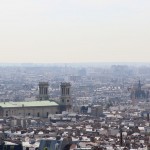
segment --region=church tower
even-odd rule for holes
[[[49,99],[48,92],[48,86],[49,86],[48,82],[39,82],[39,100],[48,100]]]
[[[63,83],[62,82],[60,86],[61,90],[60,105],[60,109],[61,113],[63,111],[70,111],[72,106],[71,95],[71,90],[70,92],[71,84],[70,83],[64,82]]]

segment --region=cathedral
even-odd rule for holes
[[[148,100],[150,96],[150,92],[149,94],[150,90],[150,84],[143,84],[143,86],[139,80],[138,84],[132,85],[134,86],[130,89],[131,91],[131,99],[138,99],[136,100],[143,99]]]
[[[50,100],[49,97],[48,92],[48,88],[49,86],[47,82],[40,82],[39,85],[39,93],[38,100],[32,101],[13,102],[12,101],[8,102],[0,102],[0,117],[20,116],[25,117],[39,117],[44,118],[48,117],[49,114],[55,114],[62,113],[62,111],[70,111],[72,106],[71,93],[70,91],[71,85],[70,83],[65,83],[67,82],[61,83],[60,87],[61,91],[61,96],[59,100],[60,101]]]

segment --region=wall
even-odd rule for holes
[[[3,108],[3,117],[10,116],[27,116],[40,117],[47,117],[48,114],[55,114],[59,112],[59,107],[57,106],[48,106],[44,107],[21,107],[17,108],[19,107],[15,108]],[[38,115],[39,113],[39,116]]]

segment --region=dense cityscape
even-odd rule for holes
[[[0,0],[0,150],[150,150],[150,41],[150,0]]]
[[[0,131],[0,149],[4,148],[13,150],[52,150],[77,150],[81,149],[84,150],[121,149],[139,149],[143,150],[149,148],[150,138],[150,122],[149,118],[150,112],[150,76],[150,66],[145,64],[138,65],[128,64],[107,64],[95,65],[91,64],[87,65],[75,65],[71,64],[51,65],[29,65],[1,65],[0,70]]]

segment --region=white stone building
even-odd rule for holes
[[[16,116],[20,116],[27,117],[25,116],[38,117],[48,117],[49,114],[55,114],[60,113],[59,110],[59,104],[56,104],[58,103],[51,101],[47,100],[45,101],[37,101],[21,102],[0,102],[0,117]]]
[[[14,102],[10,101],[11,102],[0,102],[0,117],[18,116],[27,117],[25,116],[38,117],[48,117],[49,114],[57,114],[62,112],[63,111],[67,111],[71,110],[72,104],[70,91],[70,87],[71,87],[70,83],[61,83],[61,96],[59,101],[58,102],[52,101],[48,99],[48,83],[44,82],[40,82],[42,83],[39,83],[39,100],[33,101]],[[47,97],[47,101],[46,99]]]

